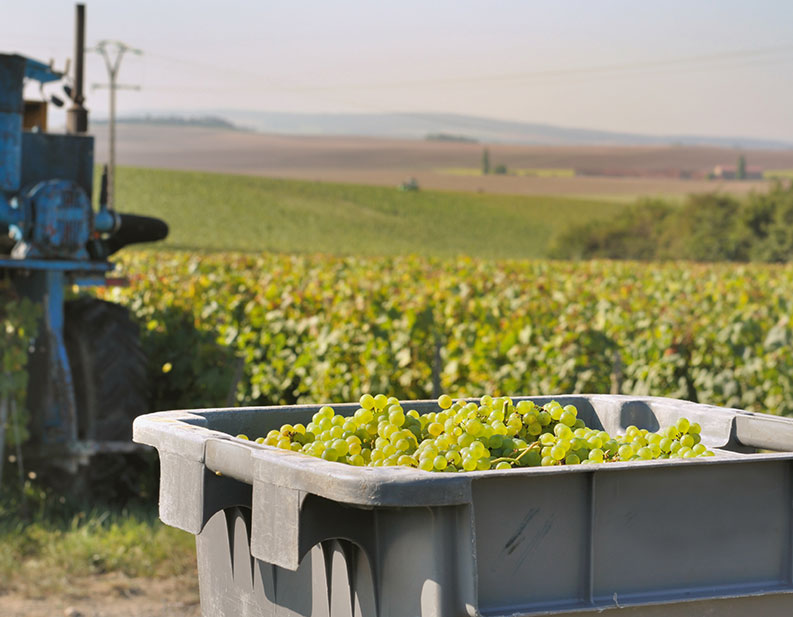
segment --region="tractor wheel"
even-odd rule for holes
[[[101,441],[130,441],[132,436],[132,422],[135,417],[148,411],[149,393],[146,359],[142,350],[137,326],[131,319],[128,311],[119,305],[88,297],[82,297],[66,303],[64,309],[64,338],[73,378],[78,420],[78,439]],[[148,482],[139,476],[151,466],[146,456],[131,454],[102,454],[92,457],[90,464],[78,473],[78,481],[90,496],[125,501],[136,494],[149,491],[140,486]]]
[[[66,303],[64,311],[64,339],[71,367],[78,413],[78,438],[88,440],[130,440],[132,436],[132,421],[136,416],[148,411],[148,385],[146,359],[141,347],[137,325],[131,320],[128,311],[119,305],[88,297],[83,297]]]

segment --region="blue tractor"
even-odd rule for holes
[[[79,5],[74,79],[44,63],[20,55],[0,54],[0,278],[9,278],[16,293],[41,305],[43,317],[39,334],[30,351],[27,407],[31,416],[31,439],[26,448],[27,461],[45,461],[73,473],[98,454],[130,452],[134,447],[130,440],[132,418],[148,409],[147,370],[136,327],[125,308],[86,295],[67,299],[66,289],[109,284],[114,266],[107,258],[127,244],[160,240],[167,236],[168,226],[160,219],[119,213],[107,207],[107,168],[103,175],[97,210],[94,206],[94,140],[87,133],[87,113],[82,106],[83,9]],[[29,81],[50,87],[62,85],[73,106],[68,110],[66,134],[47,133],[46,121],[47,101],[24,101],[23,90]],[[49,103],[62,104],[58,96],[51,96]]]

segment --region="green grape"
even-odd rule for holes
[[[562,445],[556,445],[551,448],[551,457],[557,460],[561,460],[565,458],[567,451]]]
[[[354,433],[358,427],[357,423],[354,420],[350,419],[344,422],[342,426],[343,431],[347,433]]]
[[[390,411],[388,418],[390,424],[398,427],[403,425],[405,421],[405,416],[404,412],[400,409]]]
[[[538,466],[541,464],[542,458],[539,452],[535,449],[528,451],[528,453],[520,460],[525,461],[526,466]]]
[[[441,409],[449,409],[452,405],[452,400],[450,396],[443,394],[438,399],[438,404]]]
[[[487,454],[487,450],[483,443],[478,440],[474,440],[470,446],[471,453],[475,456],[479,457],[483,457]]]
[[[568,411],[564,411],[561,415],[559,419],[560,423],[569,427],[571,427],[575,424],[576,420],[576,416]]]
[[[565,458],[565,464],[573,465],[578,464],[582,461],[581,460],[575,453],[569,453]]]
[[[502,462],[497,463],[494,468],[497,470],[501,470],[510,469],[513,467],[509,463],[505,461],[500,461]]]
[[[337,438],[332,442],[330,446],[336,453],[339,458],[346,455],[349,450],[349,444],[345,440]]]
[[[467,447],[475,440],[474,436],[468,433],[462,433],[457,439],[457,444],[461,447]]]
[[[573,433],[569,427],[562,423],[558,423],[560,424],[555,425],[553,430],[553,434],[560,438],[565,439],[570,439],[573,437]]]
[[[445,455],[450,465],[460,466],[462,462],[462,458],[459,452],[452,450],[448,450]]]
[[[655,459],[659,457],[662,453],[661,449],[660,448],[657,444],[653,444],[647,447],[651,450],[651,458]]]
[[[353,417],[357,424],[360,426],[367,424],[372,421],[374,416],[370,408],[361,408],[355,412]],[[373,399],[372,402],[373,405]]]
[[[622,461],[627,460],[632,457],[634,453],[633,448],[629,445],[624,445],[619,448],[618,455]]]
[[[443,432],[443,425],[438,422],[434,422],[429,424],[427,428],[427,432],[435,438]]]
[[[556,441],[556,436],[552,433],[543,433],[540,437],[539,442],[543,445],[553,445]]]
[[[604,460],[604,452],[599,447],[594,449],[590,450],[588,456],[588,460],[589,460],[595,463],[602,463]]]
[[[603,444],[602,440],[597,436],[591,436],[586,441],[587,446],[591,449],[598,448],[602,448]]]
[[[466,456],[462,458],[462,466],[465,471],[474,471],[477,467],[477,463],[478,459],[470,456]]]
[[[429,458],[424,458],[419,460],[418,468],[424,471],[432,471],[434,468],[433,459]]]
[[[397,451],[406,452],[410,448],[410,444],[408,440],[403,438],[397,441],[394,445]]]
[[[421,456],[422,458],[426,457],[433,458],[439,454],[438,450],[435,446],[430,443],[421,449]]]
[[[477,418],[473,418],[466,421],[464,426],[466,433],[467,433],[474,437],[480,436],[484,428],[481,421]]]
[[[586,441],[580,437],[574,437],[570,442],[570,447],[574,450],[578,450],[586,447]]]

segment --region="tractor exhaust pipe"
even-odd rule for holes
[[[74,86],[71,96],[73,104],[67,111],[66,125],[67,133],[72,134],[86,133],[88,129],[88,112],[83,105],[84,101],[83,87],[84,75],[85,33],[85,4],[76,4],[74,68]]]

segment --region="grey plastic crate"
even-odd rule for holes
[[[403,468],[356,468],[236,439],[233,434],[263,435],[284,423],[307,422],[319,406],[226,409],[155,413],[137,418],[133,439],[158,448],[161,464],[160,516],[165,523],[196,534],[201,603],[204,616],[423,617],[616,614],[630,616],[791,616],[793,605],[793,420],[662,398],[597,395],[529,397],[540,405],[552,399],[576,406],[586,423],[615,434],[631,424],[654,430],[683,416],[702,425],[703,442],[718,453],[713,458],[600,464],[442,474]],[[435,407],[434,400],[402,403],[421,412]],[[358,405],[333,405],[337,413],[351,414]]]

